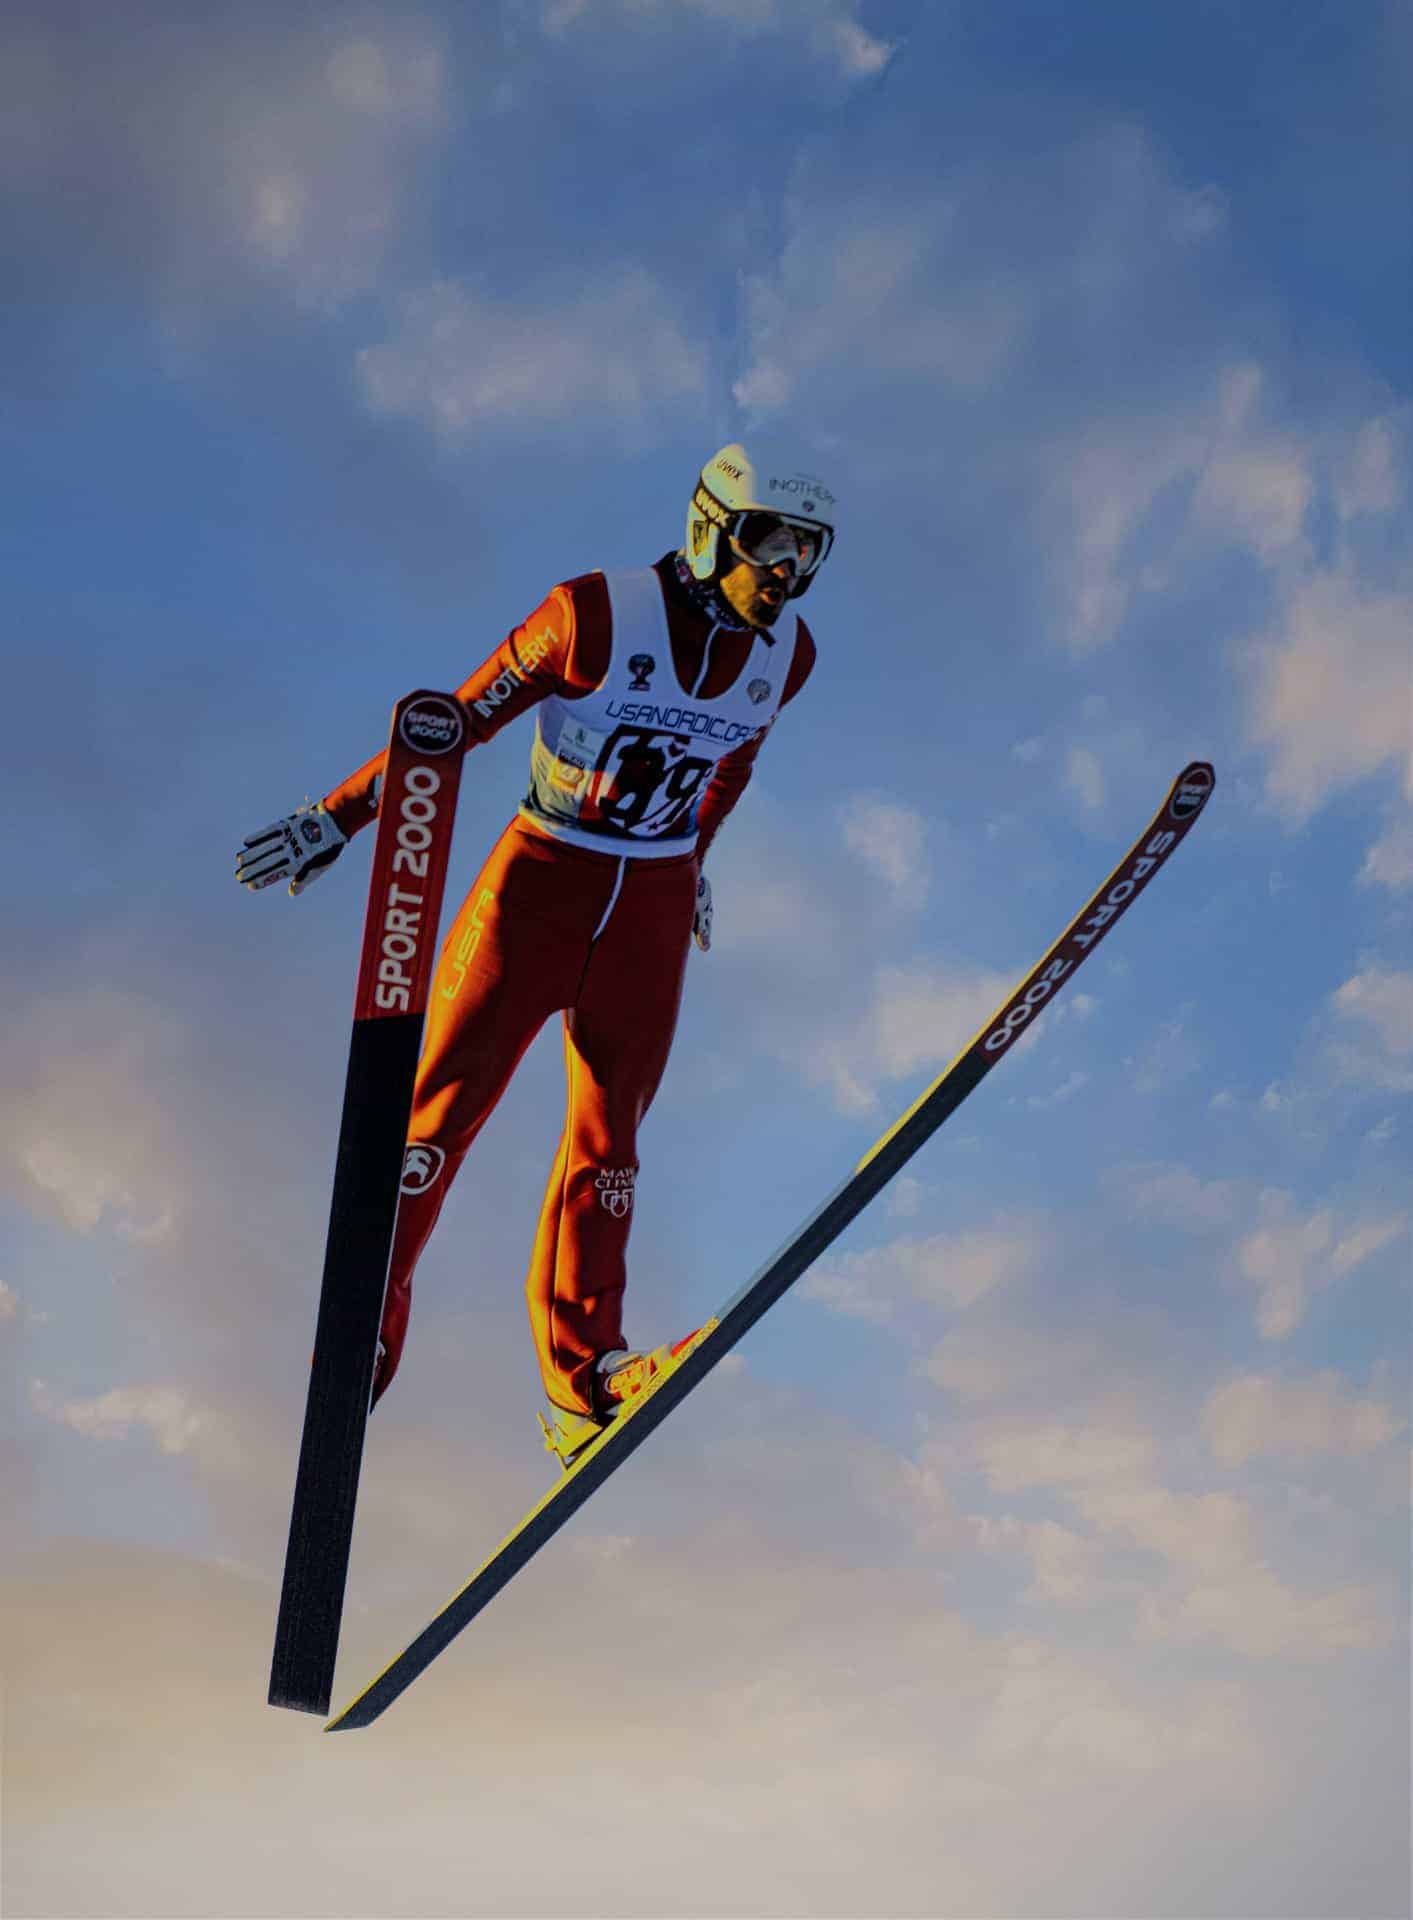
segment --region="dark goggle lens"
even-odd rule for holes
[[[760,566],[771,566],[783,561],[791,561],[799,574],[809,574],[820,563],[826,548],[826,530],[814,524],[785,519],[766,512],[752,512],[743,515],[734,535],[734,544],[749,561]]]

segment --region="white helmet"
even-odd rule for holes
[[[735,442],[716,453],[703,469],[689,508],[684,556],[697,582],[713,584],[727,555],[722,552],[722,539],[737,558],[768,566],[786,558],[795,564],[795,577],[787,592],[792,599],[804,593],[832,547],[838,502],[832,490],[798,459],[766,448],[752,452]]]

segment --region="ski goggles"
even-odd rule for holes
[[[832,529],[819,524],[787,517],[765,511],[753,510],[741,513],[726,529],[729,544],[739,557],[756,566],[767,568],[786,562],[792,563],[797,578],[811,575],[822,563],[832,544]]]

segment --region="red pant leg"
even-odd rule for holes
[[[579,988],[595,930],[609,896],[616,865],[591,857],[568,860],[556,845],[512,823],[491,853],[443,943],[433,983],[415,1086],[408,1150],[380,1333],[387,1353],[373,1391],[375,1404],[396,1372],[407,1333],[413,1272],[459,1166],[546,1017],[570,1004]]]
[[[574,1002],[564,1017],[568,1103],[566,1126],[552,1169],[527,1282],[527,1303],[543,1382],[549,1398],[570,1409],[588,1410],[592,1366],[599,1353],[623,1344],[622,1312],[626,1251],[638,1163],[637,1133],[664,1071],[676,1025],[695,900],[696,864],[690,857],[666,862],[626,861],[617,899],[592,946]]]

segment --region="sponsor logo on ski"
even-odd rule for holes
[[[438,754],[449,752],[460,746],[465,735],[465,721],[460,707],[455,703],[439,696],[425,696],[413,702],[402,716],[400,730],[404,742],[416,752]]]
[[[1178,836],[1169,830],[1154,834],[1086,917],[1082,925],[1072,936],[1073,942],[1085,953],[1121,912],[1177,841]]]
[[[995,1054],[1011,1043],[1072,969],[1118,917],[1180,838],[1177,832],[1162,830],[1154,834],[1136,851],[1120,874],[1062,942],[1064,950],[1048,962],[1012,1001],[983,1038],[983,1050]],[[1188,815],[1199,809],[1213,785],[1209,774],[1198,798],[1188,803]],[[1170,811],[1177,809],[1181,788],[1171,803]]]
[[[657,665],[654,656],[644,653],[637,653],[630,657],[628,664],[632,677],[629,690],[639,692],[648,690],[650,679]]]
[[[1047,965],[1019,998],[1013,1001],[1002,1017],[986,1036],[983,1046],[987,1052],[996,1052],[1007,1046],[1049,997],[1076,962],[1061,955]]]
[[[626,1217],[631,1210],[636,1176],[636,1168],[601,1169],[596,1176],[595,1184],[599,1194],[600,1205],[611,1215],[616,1218]]]
[[[409,1012],[422,945],[424,895],[399,885],[395,876],[389,882],[380,933],[375,1006],[383,1012]],[[407,772],[400,800],[391,875],[405,874],[426,881],[438,805],[434,797],[442,787],[441,777],[433,768],[413,765]]]
[[[1170,817],[1179,820],[1187,820],[1197,813],[1213,791],[1214,777],[1211,769],[1204,764],[1198,764],[1178,784],[1169,806]]]
[[[770,695],[772,690],[771,683],[763,679],[757,678],[750,681],[747,690],[749,696],[754,704],[762,704]]]
[[[444,1167],[446,1156],[444,1149],[429,1143],[415,1143],[408,1145],[399,1192],[415,1195],[427,1191],[439,1177]]]

